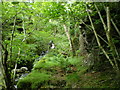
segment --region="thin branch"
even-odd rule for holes
[[[107,28],[104,21],[100,12],[96,4],[94,4],[97,11],[101,20],[105,31],[107,30]]]
[[[24,34],[24,39],[22,41],[23,43],[26,39],[26,33],[25,26],[24,15],[23,16],[23,21],[22,26]]]
[[[113,20],[112,18],[111,21],[114,27],[119,35],[120,37],[120,32]]]
[[[13,28],[12,32],[10,45],[11,46],[10,49],[10,60],[12,57],[12,45],[14,34],[14,32],[16,28],[16,17],[15,15],[14,22]]]
[[[99,38],[100,37],[108,46],[108,42],[103,38],[101,36],[97,34]]]
[[[88,11],[87,11],[88,17],[89,15],[89,20],[90,20],[93,31],[97,41],[99,48],[101,48],[101,49],[105,55],[106,57],[109,61],[113,68],[116,70],[116,68],[114,64],[110,58],[107,53],[101,45],[101,44],[96,31],[92,21],[92,19]],[[87,9],[87,5],[86,8]]]
[[[114,27],[119,35],[120,37],[120,32],[113,20],[111,17],[111,21]],[[106,12],[106,10],[104,4],[103,6]]]
[[[118,72],[119,70],[118,65],[115,57],[115,53],[116,54],[118,58],[120,56],[116,53],[118,53],[114,44],[111,39],[110,31],[111,31],[110,17],[110,13],[109,8],[108,6],[105,10],[107,15],[107,26],[106,26],[101,14],[99,10],[98,9],[97,5],[94,4],[97,11],[102,22],[104,29],[106,33],[106,35],[108,42],[108,46],[109,44],[111,51],[112,49],[112,55],[115,63],[115,67]]]
[[[81,20],[84,25],[90,30],[92,31],[92,27],[90,25],[90,27],[86,24],[85,23],[83,20]],[[102,40],[107,44],[109,43],[103,38],[99,35],[97,33],[98,37],[102,38],[100,39]]]
[[[18,53],[17,57],[18,55],[16,62],[14,70],[13,79],[13,85],[15,82],[15,78],[17,66],[17,61],[19,60],[20,52],[20,47]]]
[[[112,47],[114,51],[114,53],[116,53],[118,61],[119,60],[120,60],[119,54],[113,41],[112,42],[113,47],[112,45]],[[110,19],[115,28],[119,35],[120,35],[120,32],[113,20],[112,18]],[[107,12],[107,9],[106,11],[105,6],[103,6],[106,12]],[[113,57],[114,57],[114,56],[113,55]]]
[[[5,21],[1,24],[4,25],[9,21],[16,17],[17,15],[21,13],[22,12],[17,12],[14,16],[8,19],[4,20]],[[6,15],[7,15],[7,14],[6,13]]]
[[[110,16],[110,12],[109,7],[106,8],[107,18],[107,25],[108,29],[106,33],[106,37],[107,36],[110,48],[112,50],[112,54],[116,67],[117,71],[119,71],[118,64],[115,57],[116,56],[116,52],[115,48],[116,48],[112,40],[110,33],[111,29]]]
[[[69,30],[65,24],[63,26],[67,37],[69,41],[70,49],[71,51],[72,49],[73,56],[75,54],[73,45],[69,32]]]

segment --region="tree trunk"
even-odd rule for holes
[[[6,87],[5,86],[4,74],[3,76],[4,69],[2,63],[2,28],[0,26],[0,86],[1,84],[0,88],[2,87]]]
[[[98,9],[97,5],[95,5],[95,7],[98,13],[103,25],[104,29],[106,33],[107,41],[108,39],[108,44],[112,52],[111,52],[114,62],[111,60],[109,60],[111,64],[117,73],[119,72],[118,63],[117,64],[117,59],[119,59],[119,57],[118,53],[116,49],[116,45],[115,47],[113,40],[112,42],[111,31],[111,26],[110,28],[111,24],[110,22],[111,18],[110,20],[110,14],[109,7],[106,8],[105,11],[106,9],[107,19],[107,26],[106,26],[101,14],[99,10]],[[108,57],[107,53],[106,54]],[[88,14],[89,14],[89,13],[88,12]],[[113,23],[113,22],[112,21],[112,23]],[[115,26],[115,25],[114,24],[114,26]],[[117,29],[117,28],[116,27],[116,29]],[[118,31],[118,33],[119,33],[119,32]],[[115,63],[115,64],[114,65],[114,63]]]
[[[116,68],[113,62],[110,58],[109,56],[103,47],[102,47],[99,39],[97,33],[93,24],[92,19],[88,11],[87,10],[87,15],[88,14],[91,25],[95,36],[99,47],[103,52],[106,57],[109,61],[113,68],[114,69],[116,70]],[[87,5],[86,8],[87,9]]]
[[[17,14],[16,14],[14,19],[14,23],[12,32],[10,45],[10,59],[12,59],[12,46],[14,34],[16,26],[16,18]]]
[[[79,44],[80,56],[85,56],[87,54],[86,45],[85,46],[86,42],[82,34],[80,32],[79,40]]]
[[[111,27],[110,18],[110,14],[109,7],[106,8],[107,18],[107,23],[108,31],[107,29],[106,34],[110,48],[111,49],[113,58],[115,63],[117,73],[118,71],[119,73],[119,70],[117,60],[116,48],[112,40],[111,33]]]
[[[25,26],[24,15],[23,16],[23,21],[22,26],[24,34],[24,38],[22,42],[24,42],[26,39],[26,33]]]
[[[69,33],[69,30],[68,30],[66,25],[64,24],[63,26],[67,37],[69,42],[70,48],[70,50],[72,51],[73,57],[75,54],[75,52],[73,44]]]
[[[3,62],[2,65],[3,63],[4,72],[4,76],[6,87],[7,90],[13,90],[13,85],[12,84],[10,71],[9,71],[7,62],[8,58],[8,57],[7,44],[5,49],[3,46],[4,54]]]

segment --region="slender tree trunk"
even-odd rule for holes
[[[23,21],[22,26],[24,34],[24,38],[22,42],[24,42],[26,39],[26,33],[25,26],[24,15],[23,16]]]
[[[4,76],[6,87],[7,90],[13,90],[14,86],[13,88],[13,83],[11,77],[11,71],[9,70],[9,66],[7,62],[8,60],[9,53],[7,49],[7,44],[5,48],[2,44],[2,48],[4,52],[4,54],[2,62],[3,67],[4,71]],[[10,62],[12,59],[12,50],[13,42],[14,34],[16,27],[16,19],[17,13],[14,18],[14,23],[11,37],[10,46]]]
[[[67,37],[69,42],[70,48],[70,50],[72,51],[73,57],[75,54],[75,52],[73,44],[70,36],[69,31],[66,25],[64,24],[63,26]]]
[[[99,49],[100,47],[106,57],[109,61],[113,68],[116,70],[116,68],[114,64],[107,53],[102,46],[99,39],[96,31],[94,26],[90,15],[88,11],[87,10],[87,15],[88,14],[91,25],[95,36],[99,47]],[[87,9],[87,5],[86,8]]]
[[[116,48],[112,40],[111,33],[111,29],[110,18],[110,14],[109,7],[106,8],[107,18],[107,23],[108,31],[107,29],[106,34],[110,48],[112,52],[113,57],[115,64],[117,72],[119,72],[118,64],[116,58],[117,60],[116,56],[116,52],[115,48]]]
[[[16,16],[18,15],[15,15],[13,28],[11,37],[10,48],[10,59],[12,59],[12,46],[14,34],[16,26]]]
[[[86,44],[85,46],[86,42],[85,38],[84,38],[82,33],[80,33],[79,38],[79,44],[80,56],[87,56],[85,55],[89,53],[87,51],[86,48]]]
[[[105,23],[99,10],[96,4],[95,3],[95,7],[98,13],[102,23],[105,31],[107,30],[107,27]]]
[[[118,28],[112,18],[111,17],[111,22],[113,25],[115,29],[119,35],[120,37],[120,32]],[[104,6],[105,11],[106,11],[106,7]]]
[[[106,14],[107,14],[107,26],[106,26],[101,14],[97,6],[97,5],[95,5],[96,10],[97,10],[98,13],[102,22],[103,26],[106,33],[106,36],[108,41],[108,44],[110,47],[112,51],[112,56],[113,56],[115,63],[116,63],[115,56],[117,57],[117,59],[119,59],[119,55],[117,51],[116,47],[113,42],[111,38],[112,38],[110,34],[110,31],[111,31],[111,27],[110,27],[111,25],[110,25],[110,19],[113,25],[113,24],[117,32],[118,32],[119,35],[120,35],[120,33],[114,22],[113,22],[113,20],[110,18],[110,11],[109,11],[109,8],[105,9],[106,10]],[[104,8],[105,8],[105,7]],[[117,64],[116,64],[117,65]]]
[[[2,65],[3,63],[4,73],[4,77],[7,90],[13,90],[13,87],[11,79],[11,75],[8,69],[8,64],[7,63],[8,57],[7,44],[6,47],[2,46],[4,51],[4,56],[3,61]]]
[[[4,88],[5,86],[4,73],[3,63],[2,54],[2,27],[0,27],[0,84],[2,84],[0,87],[1,89],[2,85]]]
[[[114,22],[112,18],[111,21],[116,30],[120,37],[120,31]]]
[[[109,7],[107,7],[105,10],[106,10],[106,14],[107,14],[107,26],[105,25],[105,23],[102,17],[102,16],[96,4],[95,7],[99,15],[100,18],[102,22],[105,31],[106,33],[106,36],[108,41],[108,44],[112,52],[111,54],[112,54],[114,62],[113,64],[114,64],[114,68],[116,70],[116,72],[119,72],[118,63],[117,63],[117,59],[119,59],[119,57],[116,47],[114,44],[112,40],[112,37],[111,37],[111,23],[110,22],[111,19],[110,19],[110,11],[109,11]],[[118,34],[119,34],[119,31]],[[115,26],[115,25],[114,25]],[[118,29],[117,29],[118,30]],[[112,61],[112,60],[111,61]],[[114,64],[115,63],[115,64]]]
[[[87,25],[86,23],[85,25],[85,21],[84,23],[82,19],[81,22],[90,30],[92,30],[92,27]],[[101,41],[102,39],[108,46],[108,42],[103,38],[99,35],[97,34],[100,39],[101,37]]]
[[[20,54],[20,47],[19,49],[17,59],[15,65],[13,77],[13,86],[15,83],[15,79],[17,66],[17,61],[19,60]]]

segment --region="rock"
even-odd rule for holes
[[[28,71],[28,68],[26,67],[22,67],[19,69],[23,72]]]
[[[21,79],[27,76],[29,73],[25,73],[21,75],[19,79]]]
[[[14,69],[13,68],[12,73],[16,72],[17,73],[25,73],[23,72],[28,71],[28,68],[26,67],[22,67],[19,69]]]

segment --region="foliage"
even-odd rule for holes
[[[109,75],[113,73],[103,75],[98,72],[100,71],[111,70],[110,62],[107,59],[104,54],[99,48],[103,47],[113,63],[115,59],[116,60],[115,64],[118,65],[118,70],[120,65],[119,56],[120,51],[119,44],[120,39],[119,36],[120,31],[116,27],[120,27],[119,23],[120,21],[119,14],[120,10],[119,7],[119,3],[105,3],[79,2],[73,1],[75,2],[36,2],[32,3],[24,2],[3,2],[2,13],[2,25],[3,30],[2,34],[2,38],[3,56],[2,54],[4,70],[6,71],[4,78],[7,80],[6,76],[10,77],[12,69],[14,69],[16,64],[18,69],[23,66],[27,66],[30,72],[30,74],[24,78],[18,81],[18,88],[26,87],[26,89],[37,88],[37,89],[42,88],[60,87],[77,88],[86,87],[90,88],[97,87],[110,87],[114,86],[111,78],[115,75],[111,76]],[[109,19],[115,21],[114,25],[111,20],[111,35],[110,41],[115,45],[110,46],[108,38],[106,36],[109,34],[105,31],[103,31],[104,28],[102,27],[103,23],[100,19],[97,11],[95,5],[97,5],[104,20],[106,25],[107,21],[106,12],[105,8],[108,7],[110,8],[111,19]],[[49,42],[52,40],[56,48],[52,49],[49,49]],[[93,25],[92,27],[88,18],[90,16],[91,16],[93,23],[95,29],[94,32],[92,31]],[[84,66],[84,61],[86,60],[86,63],[92,62],[94,64],[90,66]],[[95,37],[96,36],[100,39],[99,43],[102,45],[98,47]],[[114,46],[118,55],[112,55],[115,53],[110,49]],[[73,50],[75,54],[72,57],[72,52],[70,44],[73,46]],[[83,43],[83,47],[83,51],[80,49],[80,45]],[[48,52],[43,56],[41,56],[43,52]],[[40,58],[38,57],[42,57],[37,62],[36,58]],[[84,43],[82,41],[81,36],[83,36]],[[88,56],[94,57],[92,59],[87,57]],[[93,35],[95,31],[98,35]],[[13,82],[11,78],[11,84],[12,86]],[[92,72],[85,73],[90,70]],[[11,88],[7,88],[9,90],[13,90]],[[65,30],[64,25],[65,25],[67,30]],[[90,14],[88,16],[87,12]],[[117,10],[113,10],[117,8]],[[8,54],[5,53],[8,52]]]
[[[22,83],[21,80],[18,82],[18,85],[20,88],[19,84],[20,86],[23,82],[24,85],[25,81],[28,86],[29,84],[31,81],[31,80],[29,81],[30,76],[35,78],[34,75],[34,71],[38,73],[39,73],[43,74],[41,73],[45,72],[51,75],[51,81],[48,77],[48,79],[45,79],[49,81],[49,85],[48,82],[47,83],[48,85],[42,85],[45,83],[41,81],[41,78],[43,78],[42,74],[41,76],[40,74],[38,79],[37,77],[38,80],[33,82],[36,83],[37,83],[37,81],[42,84],[41,88],[44,87],[44,88],[49,86],[52,87],[52,86],[55,87],[60,87],[64,86],[68,87],[72,87],[72,83],[70,82],[71,80],[74,81],[78,82],[79,78],[78,80],[79,74],[80,74],[84,73],[87,69],[87,67],[83,66],[81,66],[82,64],[81,60],[83,59],[80,60],[80,58],[75,58],[69,57],[65,58],[63,55],[59,54],[55,54],[55,52],[51,52],[53,53],[48,53],[46,56],[41,58],[38,62],[34,64],[33,70],[26,78],[25,76],[25,80],[24,78]],[[69,84],[62,84],[62,82],[65,83],[65,82]],[[59,74],[63,74],[63,76],[59,76]],[[33,86],[32,84],[29,86]],[[39,83],[38,87],[40,85]],[[40,77],[40,81],[39,79]]]
[[[46,73],[45,72],[41,73],[38,71],[34,71],[26,77],[22,79],[18,82],[18,88],[22,88],[26,89],[31,88],[29,89],[33,88],[34,89],[39,87],[44,84],[48,84],[46,82],[51,79],[51,75],[50,75]]]

